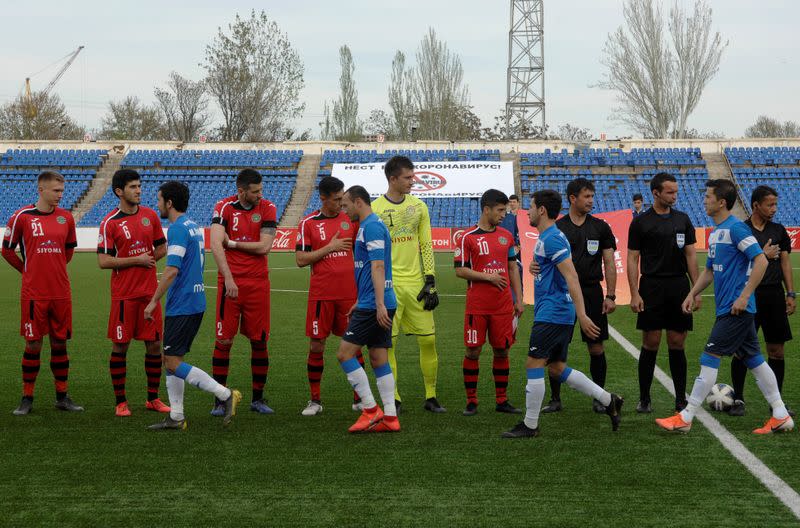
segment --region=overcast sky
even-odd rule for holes
[[[23,89],[24,79],[84,44],[86,48],[55,88],[76,120],[91,129],[98,126],[108,100],[134,95],[152,103],[154,85],[163,83],[172,69],[192,79],[202,78],[204,50],[220,26],[226,26],[237,12],[245,14],[252,8],[264,9],[288,35],[304,61],[306,85],[301,97],[307,103],[305,114],[296,125],[317,135],[324,101],[336,98],[339,71],[338,46],[348,43],[354,56],[361,114],[365,118],[372,108],[388,109],[386,96],[392,57],[399,48],[412,60],[415,49],[430,25],[461,58],[475,111],[487,127],[505,104],[509,2],[505,0],[406,0],[399,2],[307,0],[247,2],[238,0],[218,1],[39,1],[4,4],[0,58],[0,104],[9,101]],[[711,0],[716,27],[730,43],[717,76],[712,80],[688,125],[702,131],[717,131],[736,138],[761,114],[800,122],[800,39],[796,30],[800,21],[800,2],[793,0]],[[545,85],[548,123],[552,128],[567,122],[589,128],[593,134],[628,135],[631,131],[609,119],[615,95],[591,86],[602,77],[601,49],[608,35],[622,23],[622,0],[553,0],[545,2]],[[43,89],[58,67],[53,66],[32,78],[33,89]]]

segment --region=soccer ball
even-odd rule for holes
[[[713,386],[706,400],[707,403],[712,410],[719,411],[726,411],[731,408],[734,402],[734,392],[732,387],[726,384],[719,383]]]

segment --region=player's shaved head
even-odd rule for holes
[[[371,200],[370,196],[368,192],[363,186],[356,185],[350,187],[345,193],[353,203],[358,199],[360,199],[367,205],[371,205]]]

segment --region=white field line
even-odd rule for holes
[[[800,520],[800,495],[751,452],[715,418],[707,410],[700,408],[695,416],[741,464],[752,474],[793,513],[796,518]],[[616,341],[632,356],[638,360],[640,354],[638,349],[626,338],[614,328],[609,326],[610,336]],[[655,377],[664,388],[674,397],[675,393],[672,379],[661,369],[656,365],[655,372]]]

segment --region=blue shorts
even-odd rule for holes
[[[167,356],[183,356],[190,350],[192,343],[200,328],[203,317],[203,312],[198,314],[171,316],[165,317],[164,321],[163,344],[163,354]]]
[[[537,359],[546,359],[547,363],[560,362],[566,362],[570,343],[572,339],[574,325],[568,325],[542,322],[534,323],[531,331],[528,356]]]
[[[754,314],[746,312],[739,315],[728,314],[717,317],[706,345],[705,352],[716,356],[730,356],[735,355],[742,359],[760,355],[761,351],[755,323],[755,318]]]
[[[391,348],[392,344],[392,328],[383,328],[377,321],[376,314],[376,310],[362,309],[355,309],[351,315],[347,329],[342,337],[344,341],[369,348]],[[394,319],[395,309],[387,309],[390,319]]]

